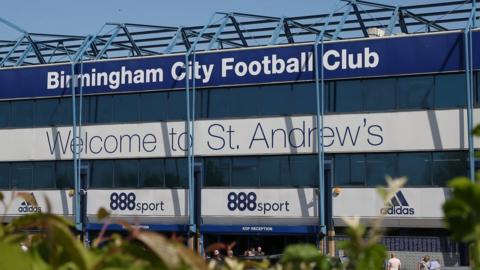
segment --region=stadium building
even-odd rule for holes
[[[426,254],[437,257],[446,265],[467,264],[466,248],[450,240],[442,222],[442,205],[449,196],[447,180],[460,175],[472,177],[475,166],[474,149],[479,146],[469,131],[479,119],[480,88],[477,84],[480,54],[474,47],[480,36],[475,27],[477,5],[471,1],[456,1],[407,6],[393,6],[357,0],[339,1],[330,14],[295,17],[273,17],[234,13],[215,13],[206,25],[193,27],[172,27],[132,24],[107,24],[95,35],[77,36],[30,33],[1,18],[3,25],[18,30],[20,39],[0,42],[0,189],[7,199],[17,190],[32,193],[39,203],[36,207],[16,197],[9,209],[0,208],[7,220],[26,213],[46,211],[45,195],[51,201],[53,213],[72,219],[87,240],[96,235],[104,224],[95,217],[100,206],[110,211],[113,219],[125,220],[141,228],[191,237],[192,243],[201,249],[211,243],[236,241],[235,253],[260,245],[269,254],[280,253],[285,245],[298,242],[316,243],[332,253],[335,248],[331,239],[344,240],[345,218],[357,216],[367,224],[380,215],[386,216],[383,225],[388,231],[382,242],[409,266]],[[376,186],[385,185],[385,176],[406,176],[409,180],[386,207],[376,193]],[[123,227],[113,221],[107,230],[122,231]]]

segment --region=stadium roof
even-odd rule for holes
[[[360,0],[339,0],[336,5],[329,14],[325,14],[291,17],[275,17],[241,13],[230,13],[218,12],[213,14],[206,25],[199,26],[177,27],[128,23],[106,23],[97,34],[85,36],[36,33],[31,33],[0,17],[0,23],[18,32],[21,36],[16,40],[3,40],[0,35],[0,67],[6,67],[68,62],[76,61],[80,59],[87,60],[158,55],[181,52],[229,48],[238,48],[269,45],[312,42],[320,35],[326,40],[361,38],[369,36],[369,29],[375,29],[377,34],[388,35],[434,32],[463,29],[472,21],[476,21],[478,8],[474,0],[437,2],[433,3],[404,6],[395,6]]]

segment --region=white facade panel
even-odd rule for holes
[[[324,133],[325,152],[329,153],[356,152],[372,152],[461,150],[467,148],[466,110],[440,110],[438,111],[424,111],[360,114],[336,115],[325,116]],[[195,122],[195,154],[199,156],[232,155],[295,154],[314,153],[316,148],[316,137],[315,118],[310,116],[241,119],[203,120]],[[186,156],[186,143],[185,122],[160,122],[152,123],[83,126],[79,140],[82,159],[92,159],[143,158]],[[0,149],[2,149],[1,161],[49,160],[72,159],[72,129],[68,127],[56,128],[10,129],[0,130]],[[480,110],[476,110],[474,114],[479,115]],[[480,145],[477,139],[476,146]]]

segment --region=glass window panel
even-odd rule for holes
[[[165,159],[165,183],[166,187],[175,188],[184,188],[188,187],[188,163],[186,158],[177,158],[173,159]]]
[[[436,76],[435,89],[435,104],[436,108],[466,107],[466,79],[465,74],[447,74]]]
[[[386,186],[386,176],[393,176],[397,175],[396,163],[397,161],[396,154],[367,154],[366,157],[367,186]]]
[[[432,166],[432,162],[431,153],[400,153],[398,157],[398,172],[397,176],[401,177],[403,176],[407,177],[407,186],[429,186],[432,184],[431,180]]]
[[[290,108],[290,114],[316,114],[316,89],[315,84],[311,83],[302,83],[300,84],[293,84],[293,93],[291,98],[286,108]]]
[[[92,103],[94,104],[90,104],[90,115],[93,115],[93,119],[92,117],[94,123],[111,123],[113,118],[113,114],[112,116],[113,111],[112,106],[113,108],[113,96],[111,95],[106,95],[102,96],[95,96],[90,97],[90,103],[94,102]]]
[[[232,164],[231,158],[205,158],[205,187],[226,187],[230,186],[230,178],[231,162]]]
[[[334,185],[337,186],[346,186],[350,185],[350,157],[351,156],[347,155],[337,154],[339,155],[335,155],[334,164]]]
[[[51,161],[52,162],[35,162],[34,165],[34,182],[33,184],[34,188],[45,189],[55,189],[56,187],[55,180],[55,162]]]
[[[285,85],[274,85],[262,86],[260,87],[261,99],[261,106],[260,104],[261,111],[261,115],[291,115],[291,109],[290,105],[292,100],[292,86],[284,84]]]
[[[350,184],[353,185],[362,185],[362,186],[366,184],[366,165],[365,156],[362,154],[354,154],[350,156],[350,177],[351,175]]]
[[[0,163],[0,189],[6,189],[6,190],[10,189],[10,164],[8,163]]]
[[[91,163],[91,169],[90,186],[96,188],[109,188],[113,187],[113,160],[97,160],[92,162]]]
[[[437,186],[446,187],[448,181],[458,176],[467,176],[467,152],[433,152],[433,184]]]
[[[73,189],[74,187],[74,170],[73,166],[72,161],[57,161],[56,168],[56,184],[57,188],[62,189]]]
[[[56,124],[55,121],[56,115],[60,112],[58,112],[60,101],[60,99],[40,99],[35,101],[35,125],[38,126],[52,126]]]
[[[139,94],[123,94],[121,95],[113,95],[113,122],[138,122],[139,98]]]
[[[168,96],[166,110],[168,117],[169,120],[182,120],[186,119],[187,114],[186,113],[186,102],[185,91],[170,91],[169,93],[168,91]]]
[[[299,187],[313,187],[318,186],[317,182],[318,176],[318,170],[317,155],[297,155],[295,156],[290,156],[290,182],[292,186]]]
[[[260,115],[261,110],[260,105],[261,107],[260,91],[261,91],[260,87],[237,87],[230,89],[230,94],[229,103],[231,115],[233,117],[242,117]]]
[[[143,188],[152,187],[164,187],[165,185],[164,177],[165,173],[165,167],[163,159],[142,159],[139,164],[140,168],[140,175],[139,186]]]
[[[336,112],[348,112],[363,111],[363,87],[361,81],[355,80],[349,81],[336,81],[334,92],[333,90],[334,110]]]
[[[434,87],[434,76],[415,76],[413,77],[409,77],[399,78],[397,81],[398,105],[398,108],[403,109],[433,109]]]
[[[165,110],[167,102],[167,98],[168,92],[151,92],[149,93],[141,93],[140,96],[140,109],[139,107],[141,121],[148,122],[159,121],[166,120],[166,110]]]
[[[259,187],[259,162],[257,157],[234,157],[232,165],[232,187]]]
[[[363,81],[364,97],[365,105],[364,109],[367,111],[392,110],[394,110],[396,102],[395,85],[395,79],[371,79]]]
[[[230,107],[230,99],[231,101],[230,92],[230,88],[222,88],[220,89],[210,89],[205,91],[208,91],[207,97],[208,95],[208,101],[205,105],[207,108],[207,116],[210,118],[222,118],[231,116]]]
[[[0,102],[0,127],[6,127],[10,125],[10,102],[6,101],[2,101],[4,102]]]
[[[115,160],[115,170],[114,175],[115,179],[114,186],[117,187],[134,188],[138,186],[138,160]]]
[[[16,101],[12,102],[12,115],[11,126],[18,127],[32,127],[33,125],[33,121],[34,101],[32,100],[23,100],[21,101]]]
[[[290,186],[290,174],[289,161],[287,156],[264,156],[260,158],[259,174],[260,182],[260,186],[267,187],[273,187]]]
[[[23,163],[18,163],[12,164],[11,171],[11,176],[12,178],[11,187],[15,189],[32,189],[33,179],[33,164],[30,162],[21,162]]]

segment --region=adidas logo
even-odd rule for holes
[[[31,204],[24,200],[20,205],[18,208],[18,212],[24,213],[28,213],[41,212],[41,207],[39,206],[35,206]],[[33,198],[34,196],[33,191],[31,194]]]
[[[384,208],[380,208],[380,213],[383,215],[414,215],[415,213],[415,209],[409,205],[409,204],[401,190],[400,190],[390,199],[389,206]]]

